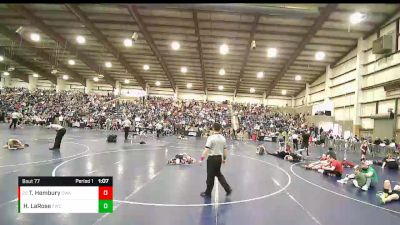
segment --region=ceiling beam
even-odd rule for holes
[[[289,69],[290,67],[295,61],[298,56],[300,56],[301,52],[305,49],[305,47],[319,30],[321,29],[325,21],[327,21],[336,8],[337,8],[338,4],[329,4],[324,8],[320,9],[320,14],[316,19],[310,29],[301,42],[295,51],[282,69],[280,73],[274,79],[274,80],[268,88],[267,87],[266,94],[266,99],[270,94],[271,92],[274,87],[285,74]]]
[[[395,21],[396,20],[395,18],[392,22],[390,19],[398,13],[400,12],[400,6],[399,6],[393,11],[395,12],[389,15],[384,19],[382,23],[376,26],[375,29],[372,30],[363,36],[363,39],[365,39],[372,35],[373,34],[378,33],[385,25]]]
[[[291,18],[305,18],[314,17],[318,15],[318,11],[317,7],[301,8],[290,8],[282,4],[244,4],[136,4],[140,7],[153,8],[166,8],[171,10],[176,9],[182,9],[204,11],[220,12],[233,13],[256,14],[271,16],[285,16]]]
[[[207,85],[205,72],[204,65],[203,54],[201,42],[199,29],[199,25],[197,11],[198,10],[194,10],[193,13],[193,17],[195,28],[195,34],[197,37],[197,49],[199,53],[200,58],[200,62],[201,72],[203,84],[204,94],[208,93],[207,92]]]
[[[91,69],[97,73],[99,73],[99,67],[94,61],[89,58],[80,50],[75,47],[72,43],[68,43],[68,41],[44,23],[41,19],[36,16],[29,10],[22,5],[12,4],[7,4],[7,7],[13,10],[18,13],[29,21],[32,25],[36,27],[42,32],[50,38],[62,46],[66,46],[64,48],[72,54],[76,54],[76,58],[85,64]],[[109,73],[103,71],[102,73],[104,76],[105,81],[113,87],[115,87],[115,79],[113,79]]]
[[[17,69],[16,68],[13,72],[12,74],[11,72],[11,77],[20,79],[26,83],[29,83],[29,75]]]
[[[123,55],[109,42],[104,34],[94,25],[80,8],[75,4],[65,4],[66,8],[73,14],[78,18],[78,19],[99,41],[121,64],[128,72],[128,73],[132,74],[139,85],[145,90],[146,83],[145,81],[138,71],[132,68],[129,63]]]
[[[375,33],[376,33],[383,28],[382,27],[389,23],[394,22],[390,20],[400,11],[400,6],[398,6],[394,12],[386,17],[381,24],[377,25],[373,30],[369,32],[365,35],[363,37],[364,40]],[[357,42],[351,49],[340,58],[330,65],[333,66],[337,64],[349,54],[356,48],[357,48],[358,42]],[[323,73],[313,79],[310,83],[311,84],[315,82],[321,76],[326,72],[323,72]],[[301,89],[294,95],[296,96],[300,94],[305,88]],[[397,19],[399,19],[398,17]]]
[[[128,10],[135,22],[138,26],[146,41],[150,47],[153,53],[157,58],[163,69],[165,73],[174,92],[176,91],[176,85],[173,77],[169,71],[167,65],[156,46],[153,39],[152,38],[138,11],[138,9],[134,6],[130,5],[129,7],[128,5]]]
[[[28,49],[33,53],[34,53],[45,61],[50,64],[54,63],[52,61],[53,56],[38,48],[33,44],[29,42],[24,40],[24,38],[17,33],[9,29],[5,26],[4,25],[0,25],[0,33],[12,41],[16,43],[20,43],[20,46],[22,46]],[[76,81],[83,85],[84,86],[86,85],[85,80],[83,76],[69,68],[64,64],[58,60],[57,61],[57,68],[61,69],[62,71],[70,76]]]
[[[15,54],[13,54],[11,58],[7,57],[8,59],[13,61],[18,64],[27,68],[37,73],[41,76],[47,79],[53,83],[53,84],[57,84],[57,78],[53,75],[28,61],[19,56]],[[0,47],[0,52],[7,52],[11,49],[5,49],[7,48]]]
[[[250,39],[249,39],[245,55],[244,60],[243,60],[241,65],[240,74],[236,83],[236,85],[235,90],[238,90],[239,90],[241,81],[242,81],[243,76],[245,67],[246,67],[250,53],[251,49],[251,44],[254,39],[254,36],[256,31],[257,25],[260,19],[260,15],[256,15],[252,24],[252,27],[250,33]],[[235,91],[235,92],[234,96],[236,97],[237,93],[237,91]]]

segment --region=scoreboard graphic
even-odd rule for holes
[[[49,177],[39,176],[37,177],[18,177],[18,212],[21,213],[113,213],[113,181],[112,177]]]

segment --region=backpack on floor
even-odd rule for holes
[[[107,140],[107,142],[112,143],[116,143],[117,141],[117,135],[108,135]]]

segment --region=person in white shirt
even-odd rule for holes
[[[200,165],[204,159],[208,156],[207,161],[207,178],[206,182],[207,186],[206,191],[199,194],[203,197],[211,197],[211,193],[214,186],[214,180],[216,176],[220,182],[226,192],[226,195],[230,195],[232,191],[231,187],[230,187],[225,178],[221,172],[221,164],[225,163],[228,152],[226,140],[220,133],[222,128],[221,124],[217,123],[213,123],[213,128],[214,134],[208,137],[205,148],[199,161]]]
[[[125,140],[127,140],[129,133],[130,128],[132,123],[131,122],[127,117],[123,122],[122,125],[124,129],[125,135]]]
[[[297,152],[298,148],[298,135],[295,131],[292,136],[293,147],[295,151],[296,150]]]
[[[11,129],[13,125],[15,130],[16,128],[16,127],[18,120],[20,117],[20,113],[15,111],[11,114],[12,120],[12,121],[9,127]]]
[[[160,123],[162,122],[158,122],[156,125],[157,137],[158,139],[162,131],[163,125]]]
[[[58,124],[51,124],[47,127],[56,130],[57,132],[54,144],[52,148],[49,148],[49,150],[59,150],[60,148],[61,143],[62,139],[66,132],[66,129],[62,126]]]

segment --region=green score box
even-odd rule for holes
[[[113,211],[113,200],[99,200],[99,213],[112,213]]]

